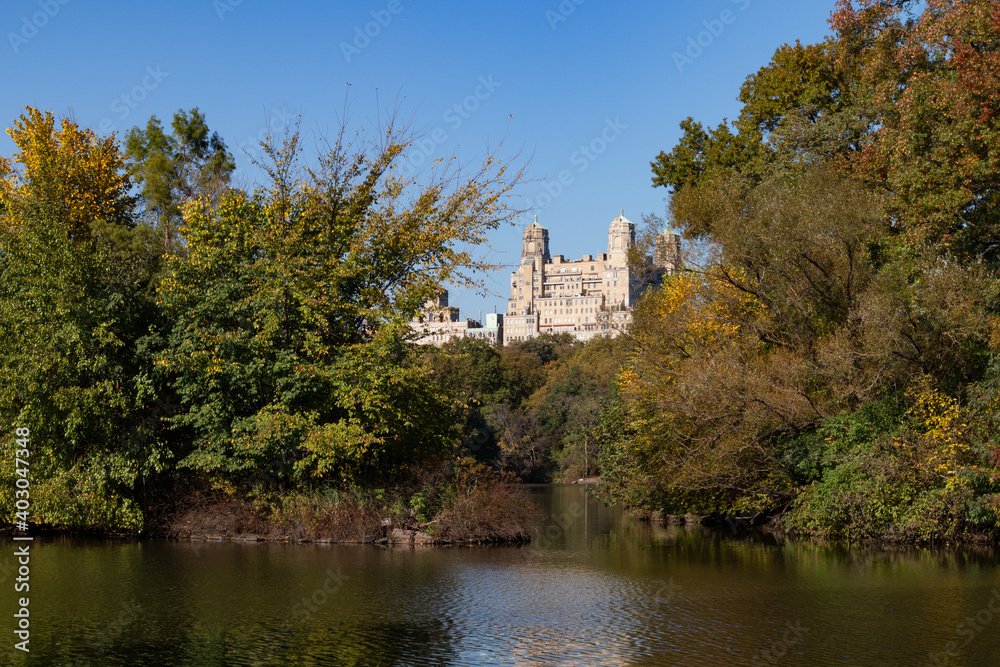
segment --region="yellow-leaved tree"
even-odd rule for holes
[[[30,521],[73,527],[140,529],[143,521],[138,502],[149,479],[162,469],[169,454],[160,436],[149,364],[139,343],[157,317],[148,290],[157,262],[144,229],[135,225],[125,160],[113,137],[100,137],[64,118],[57,127],[54,115],[29,108],[8,131],[18,149],[11,160],[0,161],[0,374],[0,431],[12,434],[14,427],[29,429],[31,504]],[[23,473],[16,468],[12,439],[5,438],[0,480],[5,499],[0,520],[14,521],[15,480]]]
[[[411,344],[410,317],[444,283],[472,280],[470,270],[488,266],[469,250],[486,239],[486,233],[514,215],[505,200],[519,175],[490,155],[471,174],[445,173],[424,184],[399,176],[409,141],[390,126],[375,141],[351,145],[343,132],[312,168],[302,166],[299,135],[294,131],[281,143],[265,143],[267,183],[252,194],[232,190],[216,206],[204,199],[187,206],[181,231],[189,252],[171,259],[157,296],[172,323],[167,346],[156,365],[181,398],[185,410],[172,421],[177,431],[191,434],[192,442],[180,465],[194,470],[218,488],[235,493],[309,487],[332,482],[354,482],[364,475],[384,475],[418,458],[448,455],[456,437],[451,431],[450,398],[438,391]]]
[[[91,237],[91,224],[101,219],[105,223],[127,227],[134,226],[135,197],[129,194],[131,183],[126,168],[126,161],[114,136],[100,137],[68,119],[62,118],[57,129],[54,114],[29,107],[7,132],[19,149],[12,158],[19,169],[13,168],[11,161],[0,157],[0,197],[6,203],[0,214],[3,227],[13,232],[23,222],[24,206],[43,207],[53,215],[58,215],[70,238],[79,241]]]

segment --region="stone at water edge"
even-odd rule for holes
[[[413,542],[415,531],[396,528],[391,531],[389,536],[391,541],[396,542]]]

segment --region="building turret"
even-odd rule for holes
[[[521,263],[532,262],[536,264],[540,270],[542,264],[551,262],[551,258],[549,252],[549,239],[548,230],[539,224],[536,215],[533,223],[525,228],[523,236],[523,245],[521,259]]]
[[[448,290],[440,287],[438,287],[436,296],[426,301],[424,305],[424,310],[431,310],[444,308],[448,308],[449,298]]]
[[[622,209],[621,214],[612,221],[609,227],[608,257],[612,266],[619,267],[625,267],[628,263],[628,252],[635,240],[635,225],[625,217]]]
[[[664,232],[657,236],[655,242],[655,253],[654,266],[665,270],[666,275],[670,275],[679,269],[680,263],[680,256],[681,240],[679,235],[671,232]]]

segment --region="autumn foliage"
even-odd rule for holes
[[[488,154],[480,165],[438,164],[426,181],[400,176],[410,140],[390,125],[374,137],[341,133],[309,165],[295,129],[262,145],[264,183],[252,192],[228,187],[231,158],[196,110],[175,116],[173,139],[163,135],[156,120],[129,134],[130,158],[114,136],[100,137],[68,120],[29,108],[9,131],[19,151],[0,163],[0,373],[7,379],[0,391],[0,426],[9,434],[17,426],[31,429],[32,522],[79,529],[138,531],[189,492],[274,513],[295,499],[317,503],[330,489],[405,484],[407,471],[417,463],[444,468],[459,450],[451,390],[437,382],[413,343],[409,318],[445,282],[477,284],[473,272],[490,265],[474,253],[488,232],[515,215],[506,203],[519,175],[509,162]],[[12,439],[6,439],[0,479],[4,491],[3,521],[13,520],[16,473]],[[140,197],[132,196],[133,174],[143,183]]]
[[[612,445],[604,448],[605,494],[647,511],[769,514],[789,510],[785,524],[801,531],[848,538],[959,539],[1000,529],[996,418],[997,347],[992,336],[998,296],[998,112],[1000,99],[1000,9],[991,1],[840,1],[831,18],[834,34],[821,44],[780,46],[770,64],[748,77],[739,95],[744,108],[735,122],[707,130],[688,118],[679,144],[653,161],[653,184],[670,188],[669,213],[687,238],[708,248],[701,260],[640,303],[631,333],[634,351],[618,377],[623,399],[601,419]]]

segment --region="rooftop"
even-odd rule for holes
[[[538,229],[546,230],[548,229],[539,224],[537,218],[537,213],[534,217],[534,222],[530,225],[528,226],[530,227]]]

